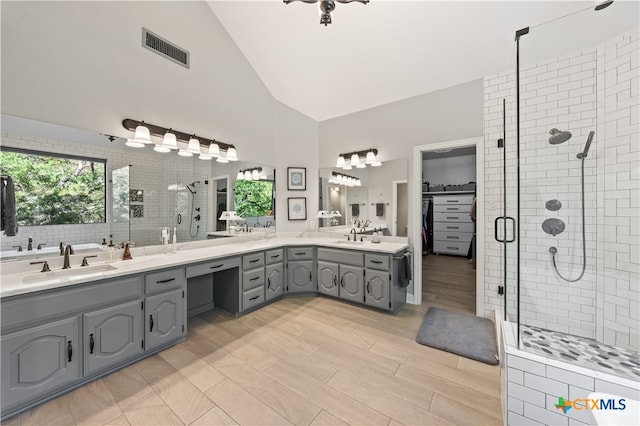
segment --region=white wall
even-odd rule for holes
[[[475,155],[462,155],[436,159],[423,160],[423,166],[422,170],[423,182],[428,182],[432,185],[442,184],[443,185],[456,185],[471,182],[476,182],[476,159]]]
[[[286,221],[286,187],[284,178],[287,166],[307,166],[308,177],[315,177],[317,172],[318,126],[313,120],[284,106],[273,98],[209,7],[203,2],[1,2],[2,113],[124,137],[132,137],[121,125],[123,118],[131,118],[235,144],[240,160],[277,166],[279,208],[278,225],[281,230],[306,229],[306,224]],[[191,52],[191,69],[185,69],[141,47],[142,26]],[[317,189],[314,181],[309,181],[308,191],[292,193],[297,196],[308,196],[308,212],[317,208]],[[215,162],[209,175],[217,176]]]

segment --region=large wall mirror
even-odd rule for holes
[[[369,167],[362,169],[343,170],[338,168],[319,168],[319,208],[321,212],[317,219],[320,232],[347,232],[355,227],[361,230],[364,226],[364,232],[371,232],[375,228],[382,228],[384,235],[407,236],[408,205],[407,192],[407,159],[400,159],[385,162],[379,167]]]
[[[275,220],[275,174],[272,166],[241,162],[224,164],[192,158],[178,157],[175,153],[159,154],[147,147],[138,149],[126,148],[123,139],[110,140],[107,135],[18,117],[2,115],[2,149],[9,147],[60,154],[77,155],[84,152],[90,153],[90,157],[106,161],[106,190],[103,196],[106,202],[106,220],[60,226],[55,224],[20,226],[16,236],[2,236],[0,260],[11,260],[55,256],[60,241],[91,250],[99,250],[103,239],[116,244],[132,240],[137,247],[161,244],[162,229],[176,230],[178,243],[210,238],[210,233],[225,229],[226,223],[218,221],[221,210],[232,210],[238,205],[246,216],[246,227],[267,229],[274,228]],[[246,179],[236,185],[239,170],[261,168],[255,183]],[[32,250],[27,249],[31,238]],[[240,193],[234,192],[238,186]]]

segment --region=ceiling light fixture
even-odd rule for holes
[[[341,168],[344,170],[350,170],[354,167],[359,168],[366,168],[367,165],[374,167],[380,166],[382,163],[376,157],[378,153],[377,149],[371,148],[370,149],[346,153],[340,153],[336,162],[336,167]]]
[[[335,9],[336,6],[336,2],[345,4],[347,3],[358,2],[363,4],[367,4],[370,0],[283,0],[286,5],[295,1],[299,1],[310,4],[317,3],[319,8],[320,16],[320,24],[326,26],[332,23],[331,14]]]
[[[167,153],[173,150],[178,150],[178,155],[186,157],[190,157],[196,154],[203,160],[209,160],[216,158],[219,163],[227,163],[230,161],[238,161],[237,151],[234,145],[221,142],[214,139],[209,139],[163,127],[127,118],[122,121],[123,127],[130,131],[135,131],[134,139],[127,139],[125,144],[130,147],[141,148],[149,144],[154,144],[154,151],[162,153]],[[163,138],[162,143],[156,144],[151,140],[150,136],[154,136]],[[178,146],[178,140],[188,145],[186,149]],[[225,159],[221,150],[227,155]]]

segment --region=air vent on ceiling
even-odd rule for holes
[[[146,29],[142,27],[142,46],[162,56],[187,68],[189,68],[189,52],[171,43]]]

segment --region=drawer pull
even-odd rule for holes
[[[297,253],[293,253],[297,256],[303,256],[307,254],[306,252],[295,252]]]
[[[279,253],[278,255],[274,255],[270,256],[272,260],[273,259],[276,259],[280,257]]]
[[[377,264],[381,264],[384,262],[375,260],[370,260],[371,263]]]
[[[156,281],[157,284],[159,284],[171,282],[176,280],[176,279],[174,276],[173,278],[162,280]]]
[[[459,237],[457,236],[447,236],[447,239],[459,239]]]
[[[251,260],[248,262],[253,263],[257,262],[261,259],[258,258],[256,259]]]
[[[68,341],[67,350],[68,363],[72,361],[73,348],[72,350],[72,341]]]
[[[259,294],[258,296],[255,296],[249,299],[250,300],[252,301],[258,299],[259,298]]]
[[[460,210],[458,209],[460,208],[447,208],[447,210],[456,211]]]
[[[456,199],[453,200],[446,200],[447,203],[457,203],[460,201]]]
[[[459,227],[455,226],[448,226],[445,228],[450,229],[459,229]]]
[[[250,281],[254,281],[260,278],[260,276],[257,276],[249,279]]]
[[[459,219],[459,217],[457,216],[453,217],[447,217],[447,219],[453,219],[451,220]]]
[[[447,249],[455,250],[459,250],[459,248],[457,247],[449,247],[448,245]]]
[[[219,264],[217,265],[211,266],[210,269],[216,269],[221,267],[225,265],[223,264]]]
[[[94,334],[92,332],[90,335],[89,347],[90,345],[90,354],[93,354],[94,352],[95,342],[94,338]]]

